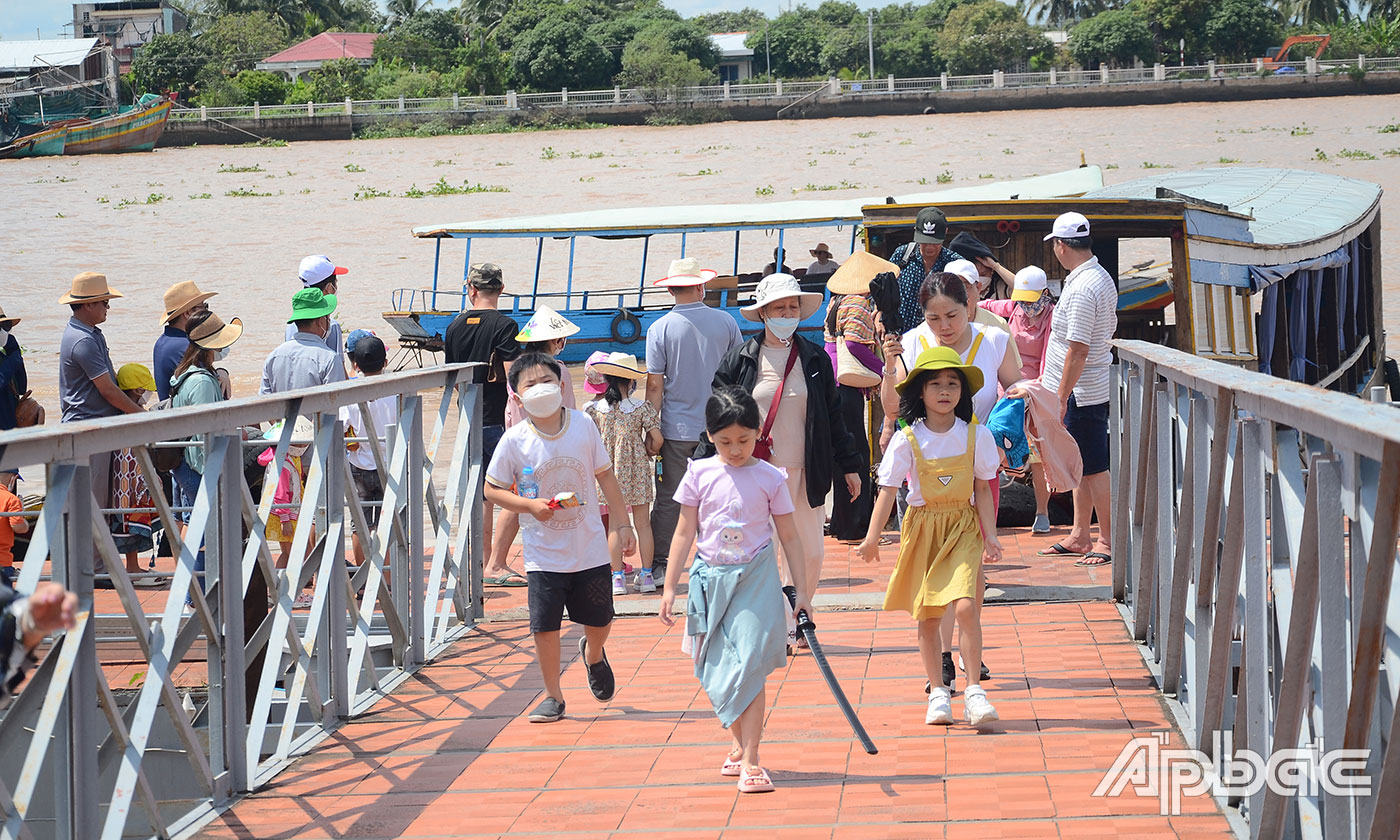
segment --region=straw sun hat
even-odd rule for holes
[[[211,312],[206,319],[189,330],[188,339],[203,349],[218,350],[231,346],[243,334],[243,326],[241,320],[235,316],[230,323],[226,324],[215,314]]]
[[[8,329],[12,328],[19,323],[22,319],[18,317],[8,317],[1,306],[0,308],[0,329]]]
[[[797,279],[789,274],[776,273],[763,278],[756,288],[754,302],[740,310],[746,319],[756,322],[762,322],[761,310],[769,303],[792,297],[800,298],[800,320],[805,320],[817,311],[821,304],[824,295],[819,293],[803,291]]]
[[[717,276],[717,272],[710,269],[702,269],[698,259],[690,257],[673,260],[670,264],[667,276],[654,282],[654,286],[669,287],[680,287],[701,285]]]
[[[887,272],[898,274],[900,268],[893,263],[864,251],[859,251],[852,254],[831,276],[827,281],[827,287],[832,294],[870,294],[869,283],[876,275]]]
[[[218,293],[214,292],[205,293],[201,291],[193,281],[182,281],[171,286],[164,294],[165,314],[161,323],[168,324],[173,319],[190,308],[206,301]]]
[[[70,291],[59,299],[59,304],[79,304],[97,302],[122,297],[121,293],[109,286],[105,275],[94,272],[82,272],[73,278]]]
[[[615,352],[608,355],[607,359],[593,363],[593,370],[602,375],[616,376],[634,380],[644,379],[647,375],[644,366],[640,365],[636,357],[632,353]]]

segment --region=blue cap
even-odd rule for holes
[[[360,340],[374,335],[372,331],[361,329],[356,329],[349,334],[346,341],[346,353],[353,353],[355,347]]]

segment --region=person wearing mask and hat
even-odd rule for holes
[[[225,358],[230,348],[243,334],[242,321],[235,317],[227,324],[215,313],[206,309],[193,315],[187,325],[189,339],[187,346],[170,379],[171,408],[213,404],[227,399],[214,364]],[[179,497],[179,506],[187,508],[194,506],[205,465],[205,451],[202,434],[192,437],[173,473]],[[204,552],[202,546],[197,554],[195,568],[196,574],[204,572]],[[181,522],[188,522],[189,513],[180,513]],[[202,588],[203,580],[201,574],[198,578]],[[192,604],[187,595],[186,604]]]
[[[317,289],[328,298],[334,299],[338,293],[338,277],[348,273],[348,268],[338,266],[325,255],[312,255],[304,258],[299,265],[298,276],[304,289]],[[342,327],[338,321],[330,318],[324,338],[325,345],[336,353],[338,361],[344,366],[344,345],[342,335]],[[289,325],[286,330],[285,339],[289,341],[294,339],[298,331],[295,325]]]
[[[947,263],[963,258],[961,254],[944,245],[948,237],[946,214],[938,207],[925,207],[916,215],[913,240],[895,249],[889,260],[900,267],[898,277],[900,290],[900,315],[905,331],[925,320],[919,301],[919,292],[925,278],[931,273],[945,270]]]
[[[175,284],[168,288],[164,294],[165,315],[163,333],[154,343],[152,371],[157,388],[156,392],[160,401],[170,396],[170,379],[189,345],[187,330],[189,322],[196,313],[209,311],[207,301],[217,293],[201,291],[194,282],[186,280]]]
[[[522,353],[542,353],[554,359],[563,350],[569,337],[579,332],[580,328],[549,306],[541,304],[514,338]],[[494,577],[487,575],[485,584],[497,586],[519,586],[524,578],[508,566],[509,556],[520,527],[519,514],[503,508],[496,520],[485,568],[503,570]],[[525,419],[527,414],[507,382],[508,401],[505,410],[505,428],[509,429]],[[571,375],[567,366],[560,363],[563,406],[571,410],[576,409],[576,398]]]
[[[1056,218],[1046,240],[1051,241],[1055,258],[1068,271],[1046,343],[1041,383],[1058,394],[1065,426],[1079,446],[1084,474],[1078,488],[1073,491],[1074,521],[1070,535],[1039,553],[1046,556],[1084,555],[1077,565],[1094,566],[1111,564],[1111,536],[1108,423],[1110,392],[1109,368],[1112,362],[1111,340],[1117,325],[1117,284],[1093,253],[1089,219],[1078,212],[1068,212]],[[1091,529],[1095,512],[1099,521],[1099,541],[1092,541]]]
[[[803,281],[831,275],[840,267],[841,263],[833,259],[832,255],[826,243],[818,243],[816,247],[808,252],[817,259],[809,265],[804,276]]]
[[[444,358],[447,363],[478,363],[471,376],[482,392],[482,439],[483,463],[489,463],[505,430],[505,417],[508,401],[506,365],[520,354],[521,348],[516,338],[521,325],[499,310],[499,300],[504,288],[502,269],[493,262],[471,264],[467,279],[467,296],[471,306],[456,317],[444,332]],[[495,586],[526,586],[524,575],[494,561],[494,552],[489,552],[483,573],[485,584]],[[483,500],[483,545],[493,547],[495,507],[490,501]]]
[[[16,410],[22,397],[28,393],[27,373],[18,339],[13,334],[13,328],[19,324],[21,319],[17,317],[10,317],[0,307],[0,432],[17,427]]]
[[[1010,300],[986,300],[979,304],[982,308],[1007,319],[1013,339],[1021,356],[1021,378],[1027,380],[1039,379],[1053,314],[1054,304],[1048,289],[1047,276],[1041,268],[1032,265],[1021,269],[1013,276],[1013,290]],[[1033,534],[1049,533],[1050,529],[1048,513],[1049,492],[1044,467],[1038,453],[1033,448],[1030,460],[1030,468],[1036,501],[1036,514],[1032,529]]]
[[[294,336],[272,351],[265,360],[259,394],[271,394],[343,381],[346,375],[339,353],[325,345],[332,321],[330,316],[338,304],[335,295],[325,295],[317,288],[305,288],[292,297],[292,313],[287,322],[297,328]]]
[[[980,298],[985,290],[984,278],[979,272],[975,263],[965,259],[950,261],[944,270],[962,278],[966,288],[968,316],[969,323],[993,329],[998,329],[1010,336],[1011,332],[1008,322],[999,315],[979,305]],[[1017,346],[1013,341],[1007,344],[1006,354],[1018,370],[1021,366],[1022,362]]]
[[[667,275],[653,283],[668,290],[674,302],[672,310],[653,323],[646,333],[646,398],[660,414],[663,443],[658,450],[648,446],[648,454],[660,455],[661,461],[651,519],[655,557],[651,558],[654,577],[664,579],[667,557],[681,507],[673,498],[705,427],[705,406],[711,394],[711,382],[722,359],[743,340],[735,317],[705,305],[705,283],[716,276],[716,271],[702,268],[696,258],[683,258],[671,261]]]
[[[852,254],[845,264],[839,267],[825,284],[831,295],[824,326],[826,348],[836,375],[843,419],[848,431],[856,438],[862,459],[860,497],[851,501],[841,492],[834,495],[830,523],[830,534],[839,541],[850,544],[858,543],[866,533],[873,504],[873,492],[869,472],[871,450],[866,417],[866,406],[873,387],[878,387],[883,368],[876,337],[876,312],[869,290],[870,280],[884,272],[897,273],[899,267],[862,250]],[[841,354],[837,342],[842,342],[850,361],[864,368],[870,382],[862,386],[842,384]]]
[[[755,456],[785,470],[804,558],[784,558],[787,569],[802,570],[806,580],[792,580],[802,593],[813,594],[819,584],[823,553],[826,496],[832,491],[835,465],[844,477],[844,486],[835,489],[853,500],[861,495],[864,458],[845,423],[830,358],[822,347],[796,333],[799,323],[813,315],[821,305],[822,294],[803,291],[796,278],[786,274],[773,274],[759,282],[753,304],[740,309],[744,319],[763,324],[763,332],[727,353],[715,373],[711,390],[731,385],[740,387],[752,394],[760,409],[763,423]],[[704,440],[695,457],[714,455],[713,445]],[[795,642],[794,624],[788,633]]]
[[[106,339],[99,325],[107,320],[111,300],[122,296],[120,292],[110,287],[104,274],[83,271],[72,279],[70,291],[59,299],[59,303],[70,307],[72,313],[61,340],[59,359],[59,382],[61,422],[77,422],[142,412],[142,408],[119,388]],[[92,492],[97,506],[106,506],[110,494],[112,471],[111,452],[90,455],[89,463]],[[94,573],[103,576],[93,584],[99,588],[113,588],[113,582],[105,577],[105,562],[94,546]]]

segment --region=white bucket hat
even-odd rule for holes
[[[756,288],[754,303],[740,309],[746,319],[756,322],[762,322],[761,309],[768,304],[785,298],[796,297],[800,299],[800,320],[805,320],[817,311],[824,297],[819,293],[803,291],[797,279],[790,274],[776,273],[763,278]]]
[[[699,259],[690,257],[673,260],[670,264],[667,276],[654,282],[654,286],[667,287],[680,287],[701,285],[717,276],[717,272],[710,269],[701,269]]]
[[[561,315],[551,307],[540,304],[522,330],[515,336],[518,342],[535,342],[567,337],[579,333],[580,327]]]
[[[1014,282],[1014,289],[1011,295],[1011,300],[1032,303],[1040,300],[1048,285],[1047,276],[1043,269],[1033,265],[1028,265],[1019,270],[1015,275]]]

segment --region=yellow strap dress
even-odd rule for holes
[[[926,460],[911,428],[901,430],[910,443],[924,505],[908,507],[903,523],[899,555],[889,583],[883,609],[908,611],[916,620],[940,619],[947,605],[958,599],[974,597],[983,551],[983,536],[972,500],[974,489],[975,424],[968,424],[967,448],[963,455]]]

